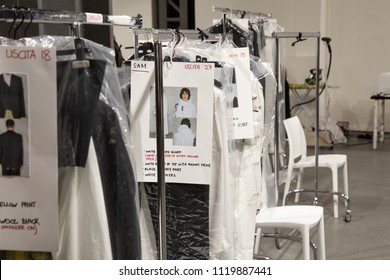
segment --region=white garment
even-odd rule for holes
[[[195,135],[194,134],[187,125],[183,124],[179,126],[177,131],[174,135],[173,140],[173,145],[178,146],[194,146]]]
[[[175,116],[178,117],[192,118],[196,118],[196,108],[194,104],[193,104],[191,100],[185,101],[184,101],[180,99],[178,103],[176,104],[175,105]]]
[[[3,76],[3,78],[5,82],[9,87],[11,83],[11,74],[7,73],[4,73]]]
[[[164,127],[164,134],[166,137],[169,133],[169,114],[168,116],[169,106],[167,96],[163,95],[163,109]],[[150,98],[151,110],[152,114],[150,116],[150,125],[151,131],[156,132],[156,110],[155,95],[154,91]]]
[[[235,188],[235,177],[232,171],[232,166],[231,158],[229,154],[230,149],[229,144],[229,125],[228,121],[229,117],[227,106],[226,95],[221,89],[214,88],[214,114],[213,141],[212,164],[212,178],[210,186],[209,202],[210,206],[209,213],[209,225],[210,259],[230,260],[234,258],[234,225],[235,221],[234,214]],[[231,120],[231,126],[233,125]]]
[[[264,108],[264,101],[262,87],[258,80],[253,76],[251,80],[252,100],[253,110],[254,132],[255,137],[253,139],[237,140],[236,145],[237,160],[240,162],[239,166],[239,175],[237,179],[236,208],[236,220],[235,225],[236,229],[235,252],[235,259],[252,259],[253,255],[255,224],[256,215],[259,204],[263,204],[264,196],[267,190],[262,190],[261,161],[263,140]]]
[[[156,237],[155,237],[152,219],[152,215],[150,211],[147,195],[145,191],[145,187],[143,182],[139,183],[140,201],[140,210],[139,221],[140,225],[142,256],[142,260],[156,260],[159,253],[157,249],[156,241]]]
[[[88,156],[85,168],[79,167],[65,167],[59,168],[59,252],[53,252],[53,258],[57,260],[112,260],[112,254],[109,231],[107,216],[100,173],[98,163],[92,137],[89,146]]]

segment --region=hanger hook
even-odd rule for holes
[[[302,38],[302,34],[300,31],[298,34],[298,37],[296,37],[296,41],[291,44],[291,46],[292,46],[294,47],[296,43],[301,42],[307,40],[307,38]]]
[[[30,16],[30,20],[25,29],[24,30],[24,37],[26,37],[27,30],[28,30],[33,21],[34,16],[31,10],[32,9],[27,9],[28,12]]]
[[[16,39],[16,34],[18,30],[22,25],[24,23],[25,17],[24,12],[24,8],[22,7],[18,7],[20,14],[21,12],[22,19],[20,23],[19,23],[15,29],[13,34],[13,38]]]
[[[16,10],[14,5],[12,9],[13,13],[13,21],[10,27],[9,26],[8,34],[8,38],[11,38],[11,31],[14,26],[16,21],[17,15]]]

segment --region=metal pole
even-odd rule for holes
[[[138,46],[139,48],[138,44],[139,46],[139,36],[137,32],[135,32],[133,37],[134,41],[134,59],[138,59],[139,57],[139,51]]]
[[[227,17],[226,13],[223,13],[223,17],[222,21],[223,25],[222,24],[223,28],[222,39],[222,43],[226,41],[225,40],[227,35]]]
[[[158,192],[159,224],[159,252],[160,260],[167,260],[166,245],[166,197],[165,174],[165,158],[164,135],[164,129],[163,86],[163,72],[162,45],[160,41],[155,41],[155,83],[156,123],[156,127],[157,133],[156,137],[157,147],[157,172]]]
[[[319,188],[318,183],[318,168],[319,146],[319,101],[320,95],[319,93],[320,81],[320,35],[319,33],[317,36],[317,46],[316,67],[316,116],[315,133],[316,137],[315,138],[315,185],[315,191],[314,204],[318,204],[318,192]]]
[[[279,103],[280,83],[279,79],[280,75],[280,44],[279,37],[276,37],[276,62],[275,77],[277,85],[276,87],[275,106],[275,117],[274,126],[275,124],[274,133],[274,143],[275,141],[274,148],[274,177],[275,191],[279,190],[278,189],[279,183]]]

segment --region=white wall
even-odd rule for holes
[[[197,26],[206,27],[211,23],[211,19],[219,15],[211,11],[211,5],[255,11],[270,12],[287,31],[298,31],[313,32],[322,31],[321,35],[332,38],[331,44],[333,52],[333,60],[329,84],[339,86],[339,89],[329,89],[329,109],[331,120],[348,121],[351,130],[371,131],[373,127],[373,106],[370,96],[376,92],[378,88],[379,73],[390,71],[390,18],[388,14],[390,7],[390,1],[377,0],[367,1],[345,0],[301,0],[289,1],[285,0],[261,1],[242,0],[238,1],[218,1],[196,0]],[[307,75],[311,59],[309,53],[301,53],[301,49],[296,48],[295,58],[288,52],[289,79],[295,82],[300,82]],[[325,60],[324,56],[327,52],[325,46],[321,49],[322,57],[322,66]],[[386,113],[386,123],[390,125],[390,113]],[[326,9],[321,11],[321,2]],[[321,21],[321,15],[327,16]]]
[[[334,65],[331,76],[332,83],[340,85],[340,89],[331,93],[331,108],[332,116],[336,119],[349,121],[350,129],[372,131],[373,105],[370,96],[376,92],[378,88],[379,73],[390,71],[390,18],[388,14],[390,7],[390,1],[374,0],[370,1],[338,0],[328,0],[328,17],[327,26],[328,34],[333,40]],[[386,124],[390,125],[390,115],[386,113]]]
[[[141,1],[133,0],[112,0],[113,15],[120,15],[137,16],[137,14],[141,14],[143,17],[143,27],[152,28],[152,0],[145,0]],[[125,47],[129,47],[133,46],[133,37],[129,32],[128,28],[124,27],[114,27],[114,35],[118,44],[122,46],[121,50],[125,58],[129,58],[134,52],[130,49],[125,49]]]
[[[221,18],[221,13],[212,11],[212,6],[272,13],[280,25],[284,27],[286,32],[315,32],[322,31],[321,35],[332,38],[331,44],[333,52],[333,60],[329,84],[339,86],[339,88],[329,90],[330,102],[330,118],[335,121],[348,121],[351,130],[372,131],[373,105],[369,97],[377,91],[380,72],[390,71],[390,18],[387,13],[390,9],[390,1],[378,0],[367,1],[345,0],[242,0],[238,1],[228,0],[195,0],[196,26],[205,29],[212,24],[212,19]],[[309,69],[315,67],[315,43],[308,40],[292,48],[290,46],[291,41],[286,42],[286,63],[288,67],[288,75],[290,82],[302,83],[309,73]],[[113,0],[113,14],[120,14],[135,15],[140,12],[144,17],[144,27],[152,27],[151,0],[144,1],[126,0]],[[125,46],[131,45],[127,30],[120,33],[114,30],[119,43]],[[323,43],[321,49],[322,57],[321,62],[324,67],[326,48]],[[386,122],[390,125],[390,112],[386,117]]]

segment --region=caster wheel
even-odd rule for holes
[[[348,223],[349,222],[350,222],[352,218],[352,214],[350,212],[346,212],[344,217],[344,221]]]

